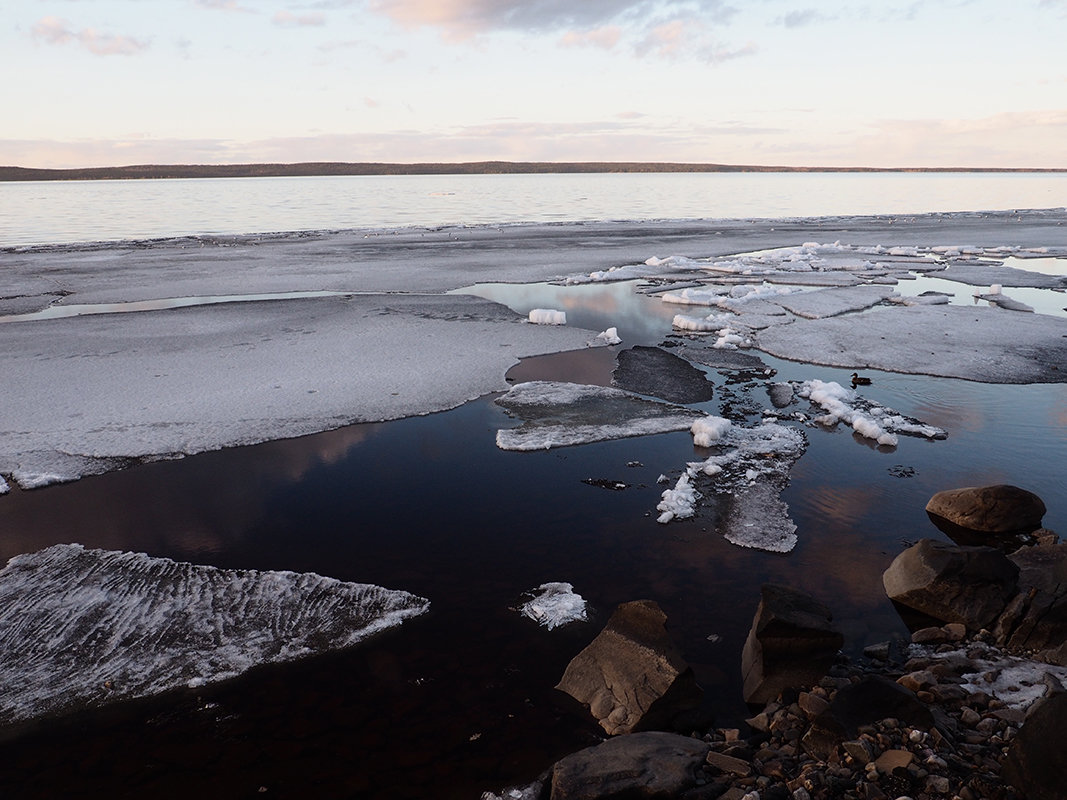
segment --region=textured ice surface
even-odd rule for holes
[[[1067,322],[1050,316],[1012,313],[999,308],[936,305],[875,309],[851,315],[817,320],[797,320],[792,325],[766,328],[758,333],[756,346],[772,355],[793,360],[846,368],[870,368],[902,373],[934,375],[994,383],[1059,383],[1067,379],[1067,349],[1064,345]]]
[[[733,544],[773,552],[789,552],[796,544],[795,526],[788,514],[788,507],[779,497],[788,482],[789,471],[806,449],[806,440],[800,431],[774,423],[765,423],[754,428],[744,428],[717,417],[705,417],[692,425],[695,445],[712,447],[717,451],[701,462],[690,463],[673,489],[666,490],[657,509],[660,513],[657,521],[664,523],[693,516],[701,499],[713,503],[718,511],[718,531]]]
[[[86,549],[78,545],[59,545],[11,559],[0,574],[0,722],[9,724],[228,679],[260,664],[281,662],[351,646],[375,633],[428,610],[428,601],[410,594],[370,585],[343,582],[309,573],[241,571],[194,565],[135,553]]]
[[[575,593],[573,585],[566,582],[550,582],[542,585],[529,593],[534,596],[520,607],[520,611],[523,615],[537,622],[550,630],[573,622],[587,621],[586,602],[579,594]]]
[[[519,428],[498,430],[496,438],[497,446],[504,450],[535,450],[688,429],[694,420],[703,414],[684,407],[657,402],[614,388],[559,382],[536,381],[518,384],[495,401],[511,414],[524,420]]]
[[[832,316],[863,310],[879,303],[893,293],[891,288],[884,286],[867,285],[848,288],[840,288],[824,289],[775,298],[775,302],[799,317],[814,319]]]

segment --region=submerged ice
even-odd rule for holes
[[[374,634],[428,610],[429,602],[411,594],[304,573],[217,569],[134,553],[88,549],[78,545],[56,545],[37,552],[13,557],[0,575],[0,726],[229,679],[259,664],[283,662],[351,646]]]
[[[526,451],[573,445],[687,429],[701,413],[684,407],[650,400],[620,389],[562,382],[534,381],[516,385],[495,401],[512,415],[521,418],[520,427],[498,430],[495,442],[500,449]]]

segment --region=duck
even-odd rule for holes
[[[869,386],[872,382],[870,378],[860,376],[854,372],[851,376],[851,380],[853,387],[860,386]]]

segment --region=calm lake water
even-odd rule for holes
[[[850,651],[908,631],[881,588],[881,573],[903,546],[925,536],[943,538],[923,512],[930,495],[944,488],[1006,482],[1026,486],[1048,502],[1047,527],[1067,533],[1062,487],[1067,454],[1067,396],[1062,385],[994,386],[947,379],[872,372],[864,396],[949,431],[944,442],[903,437],[895,450],[876,449],[847,430],[805,430],[810,443],[783,495],[798,529],[797,549],[785,555],[735,548],[715,532],[715,509],[665,527],[655,522],[660,473],[674,476],[698,455],[687,432],[530,453],[503,452],[494,445],[495,430],[515,424],[488,397],[438,414],[160,462],[0,499],[0,559],[65,541],[225,567],[298,570],[402,589],[431,598],[432,612],[348,652],[255,671],[235,681],[56,722],[4,746],[14,770],[5,787],[17,797],[140,797],[289,796],[384,798],[477,798],[482,791],[532,779],[556,758],[595,741],[597,729],[553,690],[569,660],[594,637],[618,602],[654,598],[669,615],[669,628],[706,691],[705,711],[723,725],[734,724],[750,712],[740,700],[739,654],[765,580],[791,584],[830,604]],[[289,179],[0,185],[5,245],[185,234],[558,219],[819,215],[1062,206],[1067,195],[1067,176],[787,175],[613,175]],[[595,330],[617,325],[627,345],[663,343],[675,310],[624,285],[563,287],[487,285],[475,291],[524,312],[535,306],[566,308],[571,323]],[[548,632],[515,613],[523,592],[549,581],[570,581],[592,606],[592,621]],[[606,348],[526,360],[509,377],[609,383],[614,351]],[[696,407],[718,415],[727,405],[753,425],[768,402],[762,379],[708,369],[716,397]],[[849,372],[765,358],[778,380],[848,380]],[[614,492],[583,481],[590,478],[624,482],[629,488]]]
[[[0,246],[164,237],[191,234],[229,234],[286,231],[564,221],[794,217],[1050,208],[1067,206],[1067,174],[799,173],[666,173],[662,174],[399,176],[358,176],[0,183]]]

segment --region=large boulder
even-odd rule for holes
[[[939,492],[932,497],[926,507],[928,513],[967,530],[981,533],[998,534],[1029,532],[1041,527],[1041,521],[1046,511],[1045,504],[1038,496],[1026,490],[1010,485],[993,485],[995,486],[961,488]]]
[[[557,688],[586,705],[605,731],[611,735],[668,727],[677,716],[698,706],[703,696],[691,669],[666,631],[666,615],[654,601],[641,600],[620,604],[598,636],[570,662]]]
[[[994,632],[997,636],[997,643],[1013,651],[1034,653],[1040,660],[1059,665],[1067,665],[1067,543],[1022,548],[1008,557],[1019,569],[1019,592],[1008,605],[998,620]]]
[[[1067,749],[1063,745],[1067,732],[1067,693],[1060,692],[1052,695],[1033,707],[1012,743],[1003,766],[1002,778],[1030,800],[1061,800],[1064,796],[1064,778],[1067,774]]]
[[[659,348],[638,345],[619,353],[612,380],[613,385],[626,390],[660,398],[669,402],[687,404],[712,400],[714,386],[707,378],[704,372],[686,360]]]
[[[833,662],[844,641],[842,634],[833,628],[831,610],[808,595],[784,586],[766,584],[761,589],[761,600],[742,652],[743,697],[747,703],[764,703],[774,700],[784,689],[811,686],[819,681]]]
[[[640,800],[644,798],[676,798],[697,786],[710,746],[701,740],[670,733],[646,732],[613,739],[570,755],[557,762],[551,770],[551,800]]]
[[[991,626],[1017,590],[1019,567],[998,549],[990,547],[965,547],[924,539],[898,555],[883,575],[883,584],[890,599],[943,622],[961,623],[971,630],[977,630]]]

